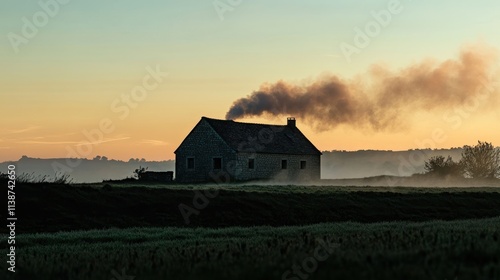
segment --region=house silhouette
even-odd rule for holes
[[[320,180],[320,161],[321,153],[304,135],[296,126],[296,118],[288,118],[286,125],[274,125],[237,122],[230,120],[221,120],[202,117],[176,150],[176,181],[183,182],[219,182],[259,180],[267,180],[271,179],[289,181]]]

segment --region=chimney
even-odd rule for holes
[[[288,117],[287,120],[287,126],[294,127],[296,127],[296,119],[293,117]]]

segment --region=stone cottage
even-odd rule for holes
[[[286,125],[271,125],[236,122],[231,120],[221,120],[202,117],[176,150],[176,181],[183,182],[218,182],[260,180],[266,180],[273,179],[285,181],[312,181],[320,179],[320,158],[322,153],[312,144],[296,126],[296,119],[288,118]]]

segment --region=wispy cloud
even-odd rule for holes
[[[31,140],[27,140],[25,141],[21,141],[18,143],[27,144],[34,144],[49,145],[53,145],[70,144],[79,144],[79,142],[75,141],[43,141]]]
[[[41,126],[31,126],[26,128],[20,129],[15,129],[7,130],[6,129],[5,134],[18,134],[32,131],[41,129],[43,127]]]
[[[87,145],[96,145],[109,142],[120,141],[130,139],[130,137],[122,137],[118,138],[104,139],[100,141],[91,142],[85,141],[47,141],[29,140],[18,142],[20,143],[25,144],[29,144],[50,145],[60,145],[65,144],[78,146]]]
[[[31,140],[38,140],[54,138],[59,138],[76,135],[79,133],[73,132],[71,133],[58,134],[50,135],[44,135],[33,137],[27,137],[15,139],[9,139],[10,141]],[[65,142],[73,142],[71,141],[62,141]],[[45,141],[48,142],[55,142],[53,141]],[[75,143],[77,143],[76,141]]]
[[[153,145],[158,146],[162,146],[169,145],[169,143],[164,141],[158,140],[148,139],[144,139],[139,143]]]
[[[79,133],[73,132],[69,133],[60,134],[52,135],[44,135],[40,137],[47,138],[53,138],[64,137],[69,136],[76,135]]]
[[[121,138],[116,138],[106,139],[99,141],[92,142],[89,144],[93,145],[96,145],[104,143],[119,141],[127,140],[131,138],[132,137],[119,137]],[[76,146],[88,145],[88,142],[82,143],[83,142],[79,142]]]

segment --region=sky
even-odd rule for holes
[[[487,69],[481,72],[488,76],[480,98],[464,97],[461,103],[429,109],[410,110],[412,105],[392,108],[394,112],[411,110],[397,126],[381,129],[348,123],[320,126],[307,114],[299,114],[297,125],[320,150],[399,150],[421,148],[447,148],[473,144],[480,140],[500,145],[500,107],[496,97],[499,91],[497,53],[500,48],[500,4],[496,1],[429,1],[391,1],[263,0],[108,1],[86,0],[5,0],[0,3],[0,96],[0,161],[16,160],[24,155],[41,158],[72,157],[92,158],[99,154],[115,159],[144,158],[151,160],[175,159],[174,151],[202,116],[223,119],[235,101],[247,97],[267,83],[285,82],[289,84],[306,87],[322,77],[337,77],[351,85],[371,83],[375,74],[389,71],[394,78],[416,65],[460,61],[460,54],[471,48],[488,63]],[[287,106],[280,114],[245,115],[236,121],[285,124],[290,111]],[[363,92],[369,100],[372,94],[369,87]]]

